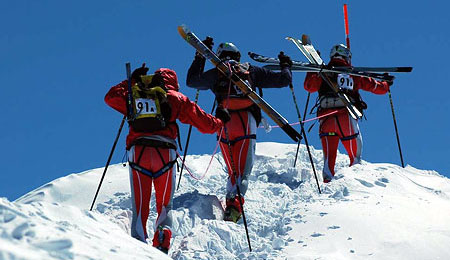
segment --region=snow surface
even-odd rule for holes
[[[321,183],[322,195],[318,192],[305,147],[301,146],[297,166],[293,168],[296,144],[257,143],[257,156],[247,191],[245,209],[253,252],[249,252],[242,219],[238,224],[222,221],[222,204],[224,199],[226,178],[223,161],[220,154],[216,155],[208,174],[199,182],[187,175],[183,177],[180,189],[175,193],[173,215],[174,219],[172,247],[168,257],[152,247],[129,236],[131,209],[128,169],[120,164],[110,166],[93,211],[88,211],[104,168],[95,169],[57,179],[25,195],[13,202],[0,197],[0,259],[141,259],[242,259],[450,259],[450,180],[435,172],[383,163],[363,163],[349,168],[347,156],[339,154],[336,165],[337,172],[336,179],[328,184]],[[187,157],[187,164],[197,177],[203,174],[212,155],[192,155]],[[318,173],[322,168],[322,151],[311,148]],[[148,226],[151,235],[156,217],[153,199]]]

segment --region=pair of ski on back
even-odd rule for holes
[[[395,77],[387,73],[390,72],[411,72],[413,67],[347,67],[325,66],[325,65],[319,54],[311,43],[310,37],[304,34],[302,36],[302,40],[291,37],[286,37],[286,39],[294,43],[297,47],[304,55],[308,59],[309,63],[294,61],[291,70],[294,71],[315,72],[319,73],[320,77],[326,82],[342,101],[346,107],[349,113],[354,119],[358,119],[363,116],[362,112],[355,107],[345,93],[342,93],[337,85],[331,81],[326,73],[339,73],[363,77],[373,78],[377,80],[389,81],[393,81]],[[279,66],[275,64],[279,63],[278,59],[261,55],[251,52],[247,53],[253,60],[264,63],[269,63],[263,67],[265,67],[273,70],[278,70]]]
[[[225,75],[230,77],[231,81],[254,103],[270,117],[289,137],[296,142],[302,139],[301,134],[294,129],[285,118],[281,115],[253,90],[251,86],[237,75],[233,73],[230,74],[229,67],[192,32],[187,28],[187,27],[183,25],[178,27],[178,31],[181,36],[185,40],[207,59],[211,61],[215,65],[219,71]]]

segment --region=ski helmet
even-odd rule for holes
[[[334,58],[334,57],[338,56],[342,57],[349,62],[350,62],[351,58],[352,55],[350,50],[346,45],[342,44],[338,44],[338,45],[333,46],[330,52],[330,59]]]
[[[216,53],[220,59],[225,60],[230,59],[235,60],[239,62],[240,61],[240,57],[241,55],[239,49],[232,43],[230,42],[220,43],[219,45]]]

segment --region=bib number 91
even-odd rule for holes
[[[141,99],[141,98],[135,100],[137,114],[142,115],[148,115],[157,114],[157,108],[154,100],[150,99]]]

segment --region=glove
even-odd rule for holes
[[[143,66],[136,69],[132,72],[131,79],[135,81],[136,82],[140,82],[141,80],[140,76],[145,75],[147,75],[149,68],[145,66],[147,65],[144,63],[141,65]]]
[[[391,87],[393,85],[394,81],[393,80],[389,80],[387,81],[386,81],[389,87]]]
[[[207,36],[205,40],[202,41],[211,51],[214,45],[213,38],[209,36]]]
[[[207,36],[205,40],[202,41],[202,43],[204,43],[211,51],[212,49],[214,44],[213,39],[212,37],[208,36]],[[200,53],[196,51],[196,52],[195,56],[198,57],[204,58],[203,57]]]
[[[278,54],[278,58],[280,62],[280,66],[282,69],[288,67],[289,69],[292,65],[293,64],[291,58],[288,56],[284,54],[285,53],[281,51],[279,55]]]
[[[224,124],[225,124],[232,119],[227,109],[220,107],[219,106],[216,110],[216,112],[215,117],[219,118],[223,123]]]
[[[391,87],[392,86],[394,82],[393,83],[393,79],[391,80],[385,80],[385,81],[388,85],[388,87]],[[384,75],[388,76],[389,74],[388,73],[384,73]]]

